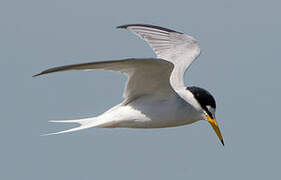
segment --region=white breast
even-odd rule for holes
[[[121,104],[110,110],[99,117],[103,119],[107,122],[107,126],[103,127],[116,127],[139,128],[160,128],[178,126],[192,123],[200,120],[200,114],[197,109],[176,94],[173,96],[168,97],[165,99],[157,100],[156,96],[145,95],[139,98],[128,104],[124,105]]]

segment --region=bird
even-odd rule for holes
[[[199,44],[195,38],[187,34],[159,26],[146,24],[129,24],[119,26],[116,29],[126,29],[139,37],[148,43],[148,44],[156,54],[156,58],[131,58],[116,60],[100,61],[68,65],[51,68],[34,75],[34,77],[56,72],[74,70],[102,70],[115,71],[127,75],[127,80],[123,94],[124,100],[120,103],[101,114],[95,117],[72,120],[52,120],[49,122],[68,123],[76,123],[80,125],[70,129],[45,135],[61,134],[94,127],[99,128],[163,128],[187,125],[202,120],[209,122],[224,147],[224,141],[215,116],[216,108],[216,102],[212,94],[206,90],[202,88],[194,86],[186,87],[184,83],[184,74],[191,64],[201,53]]]

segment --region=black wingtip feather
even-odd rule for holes
[[[54,72],[57,72],[52,70],[56,68],[51,68],[49,69],[48,69],[39,73],[32,76],[32,77],[36,77],[46,74]]]
[[[115,28],[120,29],[126,29],[131,26],[132,26],[146,27],[153,28],[169,32],[173,32],[183,34],[183,33],[177,31],[162,27],[154,25],[144,24],[127,24],[125,25],[118,26]]]
[[[42,75],[42,73],[39,73],[34,75],[31,77],[36,77]]]

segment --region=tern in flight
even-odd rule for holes
[[[186,34],[169,29],[157,26],[144,24],[132,24],[116,27],[122,29],[126,29],[137,35],[148,43],[157,55],[157,58],[133,58],[109,61],[93,62],[69,65],[52,68],[43,71],[35,76],[61,71],[76,70],[105,70],[121,72],[127,75],[128,79],[123,93],[124,101],[96,117],[74,120],[49,121],[51,122],[74,123],[79,123],[78,127],[50,134],[60,134],[94,127],[103,128],[161,128],[172,127],[190,124],[200,120],[205,120],[209,122],[223,145],[225,145],[215,117],[216,103],[214,97],[207,91],[199,87],[185,87],[184,82],[184,74],[187,69],[200,53],[200,48],[196,39]]]

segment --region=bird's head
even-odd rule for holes
[[[187,87],[187,91],[188,90],[192,93],[194,97],[200,105],[202,109],[202,116],[204,119],[205,120],[209,122],[216,133],[222,144],[224,145],[223,137],[222,136],[218,125],[216,119],[215,115],[216,107],[216,103],[214,97],[207,91],[201,88],[192,86],[194,87]]]

